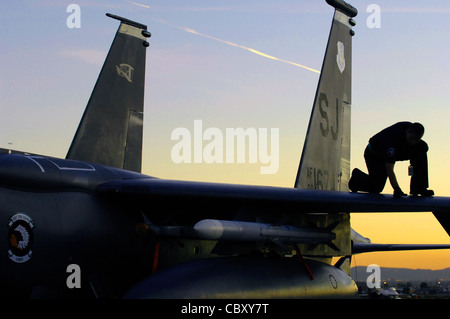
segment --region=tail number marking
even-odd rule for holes
[[[342,173],[340,172],[333,174],[329,174],[328,170],[312,167],[307,167],[307,178],[308,182],[307,189],[324,190],[340,190],[341,181]]]
[[[328,110],[329,105],[328,98],[326,94],[322,92],[319,96],[319,102],[318,100],[320,114],[323,120],[325,120],[325,123],[321,122],[320,125],[320,129],[323,137],[327,138],[331,127],[331,133],[333,140],[337,140],[338,136],[339,122],[339,102],[337,98],[336,100],[335,121],[336,125],[330,127],[330,121],[329,118],[327,110]]]

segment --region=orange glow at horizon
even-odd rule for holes
[[[449,237],[441,225],[435,218],[432,213],[366,213],[362,214],[354,212],[351,216],[351,226],[362,235],[371,239],[372,243],[391,244],[450,244]],[[355,255],[352,261],[352,267],[357,266],[366,266],[372,264],[377,264],[382,267],[431,269],[436,270],[450,267],[450,250],[445,250],[409,251],[377,252],[369,253]],[[406,265],[414,265],[409,267]]]
[[[144,163],[144,173],[155,177],[179,180],[188,180],[209,182],[274,186],[283,187],[292,187],[294,174],[298,164],[297,154],[292,150],[280,150],[280,157],[287,158],[277,174],[262,177],[253,164],[173,164],[161,154],[168,153],[167,145],[159,145],[158,152],[154,149],[149,156],[153,159],[151,164]],[[438,221],[431,213],[351,213],[351,227],[363,236],[371,239],[372,243],[383,244],[450,244],[450,238]],[[366,266],[374,264],[384,267],[439,270],[450,267],[450,250],[375,252],[353,255],[351,266]],[[395,166],[399,181],[406,192],[408,189],[409,178],[405,172],[409,163],[402,162]],[[443,191],[445,182],[438,179],[434,172],[437,167],[430,167],[430,181],[434,189]],[[391,195],[392,191],[388,182],[383,194]],[[365,170],[364,164],[359,160],[355,161],[356,166]],[[438,196],[449,196],[439,191]],[[292,141],[293,145],[298,141]]]

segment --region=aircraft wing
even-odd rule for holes
[[[282,204],[294,205],[299,208],[299,213],[330,213],[353,212],[446,212],[450,212],[450,197],[409,197],[396,199],[391,195],[369,194],[329,191],[323,191],[292,188],[230,184],[184,181],[157,179],[136,179],[107,182],[98,186],[96,190],[101,193],[112,193],[124,195],[131,195],[150,198],[155,197],[169,197],[173,199],[210,199],[226,201],[240,201]]]
[[[395,198],[391,195],[370,194],[330,191],[323,191],[292,188],[213,183],[170,180],[149,178],[136,180],[132,179],[108,182],[98,186],[95,192],[106,195],[119,196],[123,199],[128,197],[130,200],[149,203],[155,199],[166,199],[173,202],[182,200],[184,204],[195,203],[198,207],[203,203],[214,201],[214,205],[241,203],[250,204],[258,204],[264,207],[289,208],[298,213],[329,213],[360,212],[364,213],[371,212],[433,212],[441,224],[450,236],[450,197],[419,197]],[[210,205],[208,209],[214,209]]]

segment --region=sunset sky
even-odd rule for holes
[[[180,0],[92,1],[20,0],[0,2],[0,147],[59,157],[65,156],[119,23],[105,16],[106,11],[146,24],[152,35],[147,53],[144,131],[143,173],[162,178],[290,187],[294,184],[323,57],[334,10],[324,1],[299,0],[293,1]],[[450,3],[446,0],[419,1],[415,0],[354,0],[349,2],[359,10],[353,41],[352,132],[351,167],[366,170],[363,153],[369,138],[382,129],[399,121],[420,121],[426,128],[424,139],[430,146],[429,157],[430,186],[438,196],[450,196],[450,140],[448,136],[450,112],[449,82],[450,78]],[[171,158],[171,150],[176,142],[171,140],[172,130],[182,127],[193,131],[194,120],[202,120],[204,129],[214,127],[224,131],[228,128],[279,128],[279,171],[270,175],[260,174],[260,164],[175,164]],[[450,238],[431,213],[411,214],[351,214],[352,228],[375,243],[421,243],[450,244]],[[376,253],[357,255],[351,266],[375,264],[385,267],[400,267],[440,269],[450,267],[450,250],[444,251]],[[81,28],[68,29],[66,8],[73,2],[81,7]],[[369,28],[366,22],[370,15],[365,8],[375,2],[381,9],[381,28]],[[396,164],[396,172],[403,191],[409,192],[408,162]],[[388,183],[383,193],[393,194]]]

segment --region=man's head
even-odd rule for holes
[[[420,141],[424,134],[424,130],[425,130],[423,125],[419,123],[413,123],[406,131],[406,135],[407,143],[410,145],[414,145],[418,143]]]

